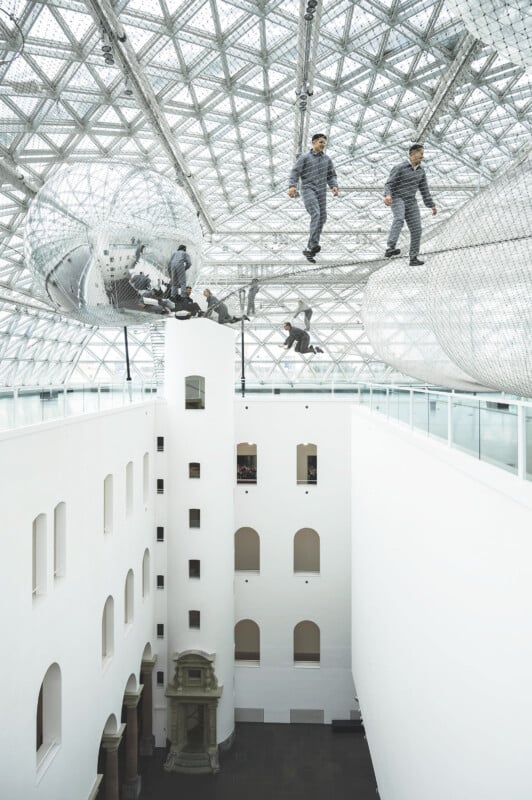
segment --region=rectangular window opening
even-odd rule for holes
[[[189,629],[200,629],[200,610],[191,610],[188,612],[189,616]]]
[[[200,560],[189,560],[189,578],[200,578]]]

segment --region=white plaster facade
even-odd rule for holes
[[[102,732],[119,728],[125,689],[138,688],[143,653],[157,656],[153,679],[155,745],[167,745],[166,685],[173,678],[174,654],[192,648],[214,653],[217,678],[223,689],[218,711],[217,742],[228,740],[234,730],[235,706],[243,719],[246,709],[262,709],[264,721],[291,721],[291,711],[320,711],[326,723],[334,716],[349,717],[354,695],[350,667],[349,488],[348,404],[336,403],[333,415],[322,401],[235,400],[233,389],[234,332],[205,320],[169,323],[167,334],[166,372],[165,399],[0,434],[4,549],[1,616],[4,645],[0,686],[2,795],[51,800],[84,800],[93,796]],[[50,665],[59,664],[61,679],[61,739],[37,768],[35,736],[38,692]],[[302,527],[313,527],[320,535],[321,566],[320,575],[293,575],[293,536]],[[241,525],[253,525],[261,537],[261,572],[252,576],[234,572],[234,533]],[[261,666],[234,666],[234,625],[240,618],[253,618],[261,628]],[[313,620],[321,629],[320,665],[293,665],[293,627],[300,620]],[[32,600],[32,523],[41,513],[46,515],[46,591]],[[251,487],[236,486],[236,442],[249,440],[258,443],[259,482]],[[296,484],[296,445],[309,440],[318,445],[319,484],[307,486]],[[65,502],[65,573],[53,578],[54,507]],[[185,376],[205,376],[206,408],[190,410],[184,408]],[[102,613],[108,596],[114,600],[112,656],[102,659]],[[125,582],[130,569],[134,575],[133,620],[125,624]],[[104,532],[104,480],[112,474],[112,518]],[[189,528],[188,509],[201,509],[200,529]],[[200,560],[201,579],[188,577],[188,559]],[[188,610],[201,611],[200,629],[189,629]],[[142,596],[144,553],[149,549],[149,579]],[[189,479],[188,463],[201,463],[201,479]],[[132,482],[132,506],[127,513],[127,474]],[[164,437],[164,451],[157,451],[157,437]],[[164,480],[164,493],[157,493],[159,480]]]
[[[223,690],[219,706],[217,739],[220,744],[231,736],[235,718],[282,722],[347,718],[355,708],[354,676],[382,800],[463,800],[467,798],[529,800],[532,790],[530,737],[532,648],[529,632],[532,615],[531,485],[341,400],[307,397],[233,397],[233,333],[204,319],[168,325],[165,399],[0,434],[3,569],[0,615],[3,642],[0,687],[0,796],[45,800],[94,799],[102,732],[119,728],[124,691],[139,688],[141,659],[153,653],[154,734],[159,747],[167,740],[166,687],[173,677],[174,653],[193,648],[216,654],[215,671]],[[57,743],[36,754],[37,699],[42,680],[51,666],[55,680],[60,673],[60,730]],[[294,573],[294,533],[304,528],[316,530],[320,541],[320,572]],[[234,533],[245,526],[260,536],[260,571],[234,572]],[[293,626],[307,619],[320,627],[320,663],[294,663]],[[251,663],[233,661],[234,624],[251,619],[260,627],[260,658]],[[257,484],[236,483],[236,445],[243,442],[257,446]],[[297,484],[297,444],[314,444],[317,449],[317,484]],[[32,528],[37,517],[47,543],[36,598],[32,597]],[[61,503],[65,516],[64,570],[54,577],[53,512]],[[205,376],[206,409],[184,409],[184,379],[190,374]],[[112,655],[102,659],[102,611],[109,595],[114,598]],[[104,480],[113,475],[113,514],[104,532]],[[134,574],[132,620],[125,623],[125,584],[129,570]],[[189,528],[188,510],[201,509],[200,528]],[[201,611],[200,629],[189,628],[188,610]],[[200,578],[189,577],[188,560],[200,560]],[[201,478],[189,478],[190,462],[201,464]],[[127,474],[131,483],[131,509],[127,513]],[[142,572],[146,549],[150,555],[149,575]],[[164,451],[157,452],[157,437],[164,437]],[[158,480],[164,480],[164,493],[157,494]]]

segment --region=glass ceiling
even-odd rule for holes
[[[424,141],[428,179],[440,213],[435,220],[424,219],[424,243],[466,202],[530,148],[532,121],[532,85],[530,71],[466,29],[453,0],[330,0],[316,4],[310,24],[304,21],[307,3],[291,0],[68,0],[57,2],[5,0],[0,8],[0,386],[124,378],[123,330],[91,327],[60,316],[32,291],[32,277],[23,260],[24,219],[37,190],[64,163],[105,159],[144,165],[176,180],[194,202],[204,233],[204,265],[197,284],[236,304],[235,290],[257,276],[261,281],[256,316],[246,326],[245,356],[249,383],[388,379],[394,371],[377,359],[365,335],[359,314],[366,279],[381,265],[390,215],[382,201],[384,180],[413,140]],[[304,150],[314,131],[325,132],[338,175],[341,196],[329,199],[322,257],[316,266],[301,261],[309,222],[302,204],[287,197],[287,176],[302,141]],[[317,360],[280,352],[283,322],[294,314],[299,299],[308,300],[314,309],[312,333],[326,352]],[[160,373],[160,325],[129,329],[133,377],[149,380]]]

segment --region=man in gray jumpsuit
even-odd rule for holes
[[[416,191],[420,190],[425,206],[432,209],[432,214],[436,216],[437,210],[431,197],[424,169],[421,165],[424,155],[423,144],[413,144],[409,150],[409,158],[392,169],[385,186],[384,195],[384,203],[392,209],[393,221],[388,238],[385,257],[391,257],[399,254],[400,250],[395,247],[405,220],[410,232],[410,266],[417,266],[425,263],[418,258],[421,238],[421,221],[419,208],[416,199]]]
[[[323,351],[320,347],[311,345],[308,332],[291,325],[291,323],[287,322],[283,325],[284,330],[288,332],[288,336],[283,345],[279,345],[287,350],[291,348],[292,345],[295,341],[295,352],[304,354],[309,352],[313,354],[318,353],[323,353]]]
[[[180,292],[180,296],[184,299],[186,291],[186,272],[190,267],[192,263],[190,257],[186,252],[186,246],[181,243],[173,254],[168,265],[168,270],[170,275],[171,281],[170,298],[174,303],[178,295],[178,289]]]
[[[327,218],[326,207],[327,185],[336,197],[339,192],[336,173],[332,160],[324,152],[327,142],[327,137],[323,134],[315,134],[312,138],[312,149],[298,158],[290,173],[288,194],[292,198],[296,196],[298,182],[301,178],[301,195],[306,209],[310,216],[310,230],[308,244],[303,253],[308,260],[315,264],[315,256],[321,249],[319,243],[322,230]]]

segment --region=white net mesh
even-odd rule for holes
[[[469,32],[484,43],[493,46],[496,50],[505,55],[514,63],[526,66],[532,65],[532,7],[529,0],[448,0],[448,6],[449,10],[461,17]]]
[[[428,273],[427,313],[435,335],[449,357],[475,379],[493,388],[526,396],[532,396],[532,260],[531,256],[532,210],[530,183],[532,176],[532,159],[530,153],[523,163],[511,169],[499,180],[479,194],[470,204],[459,211],[434,243],[439,251],[427,259]]]
[[[366,289],[362,310],[362,317],[368,337],[379,357],[403,373],[424,382],[467,391],[479,389],[479,385],[449,359],[434,335],[427,314],[426,294],[427,286],[427,271],[425,266],[409,266],[397,261],[378,271],[371,278]]]

